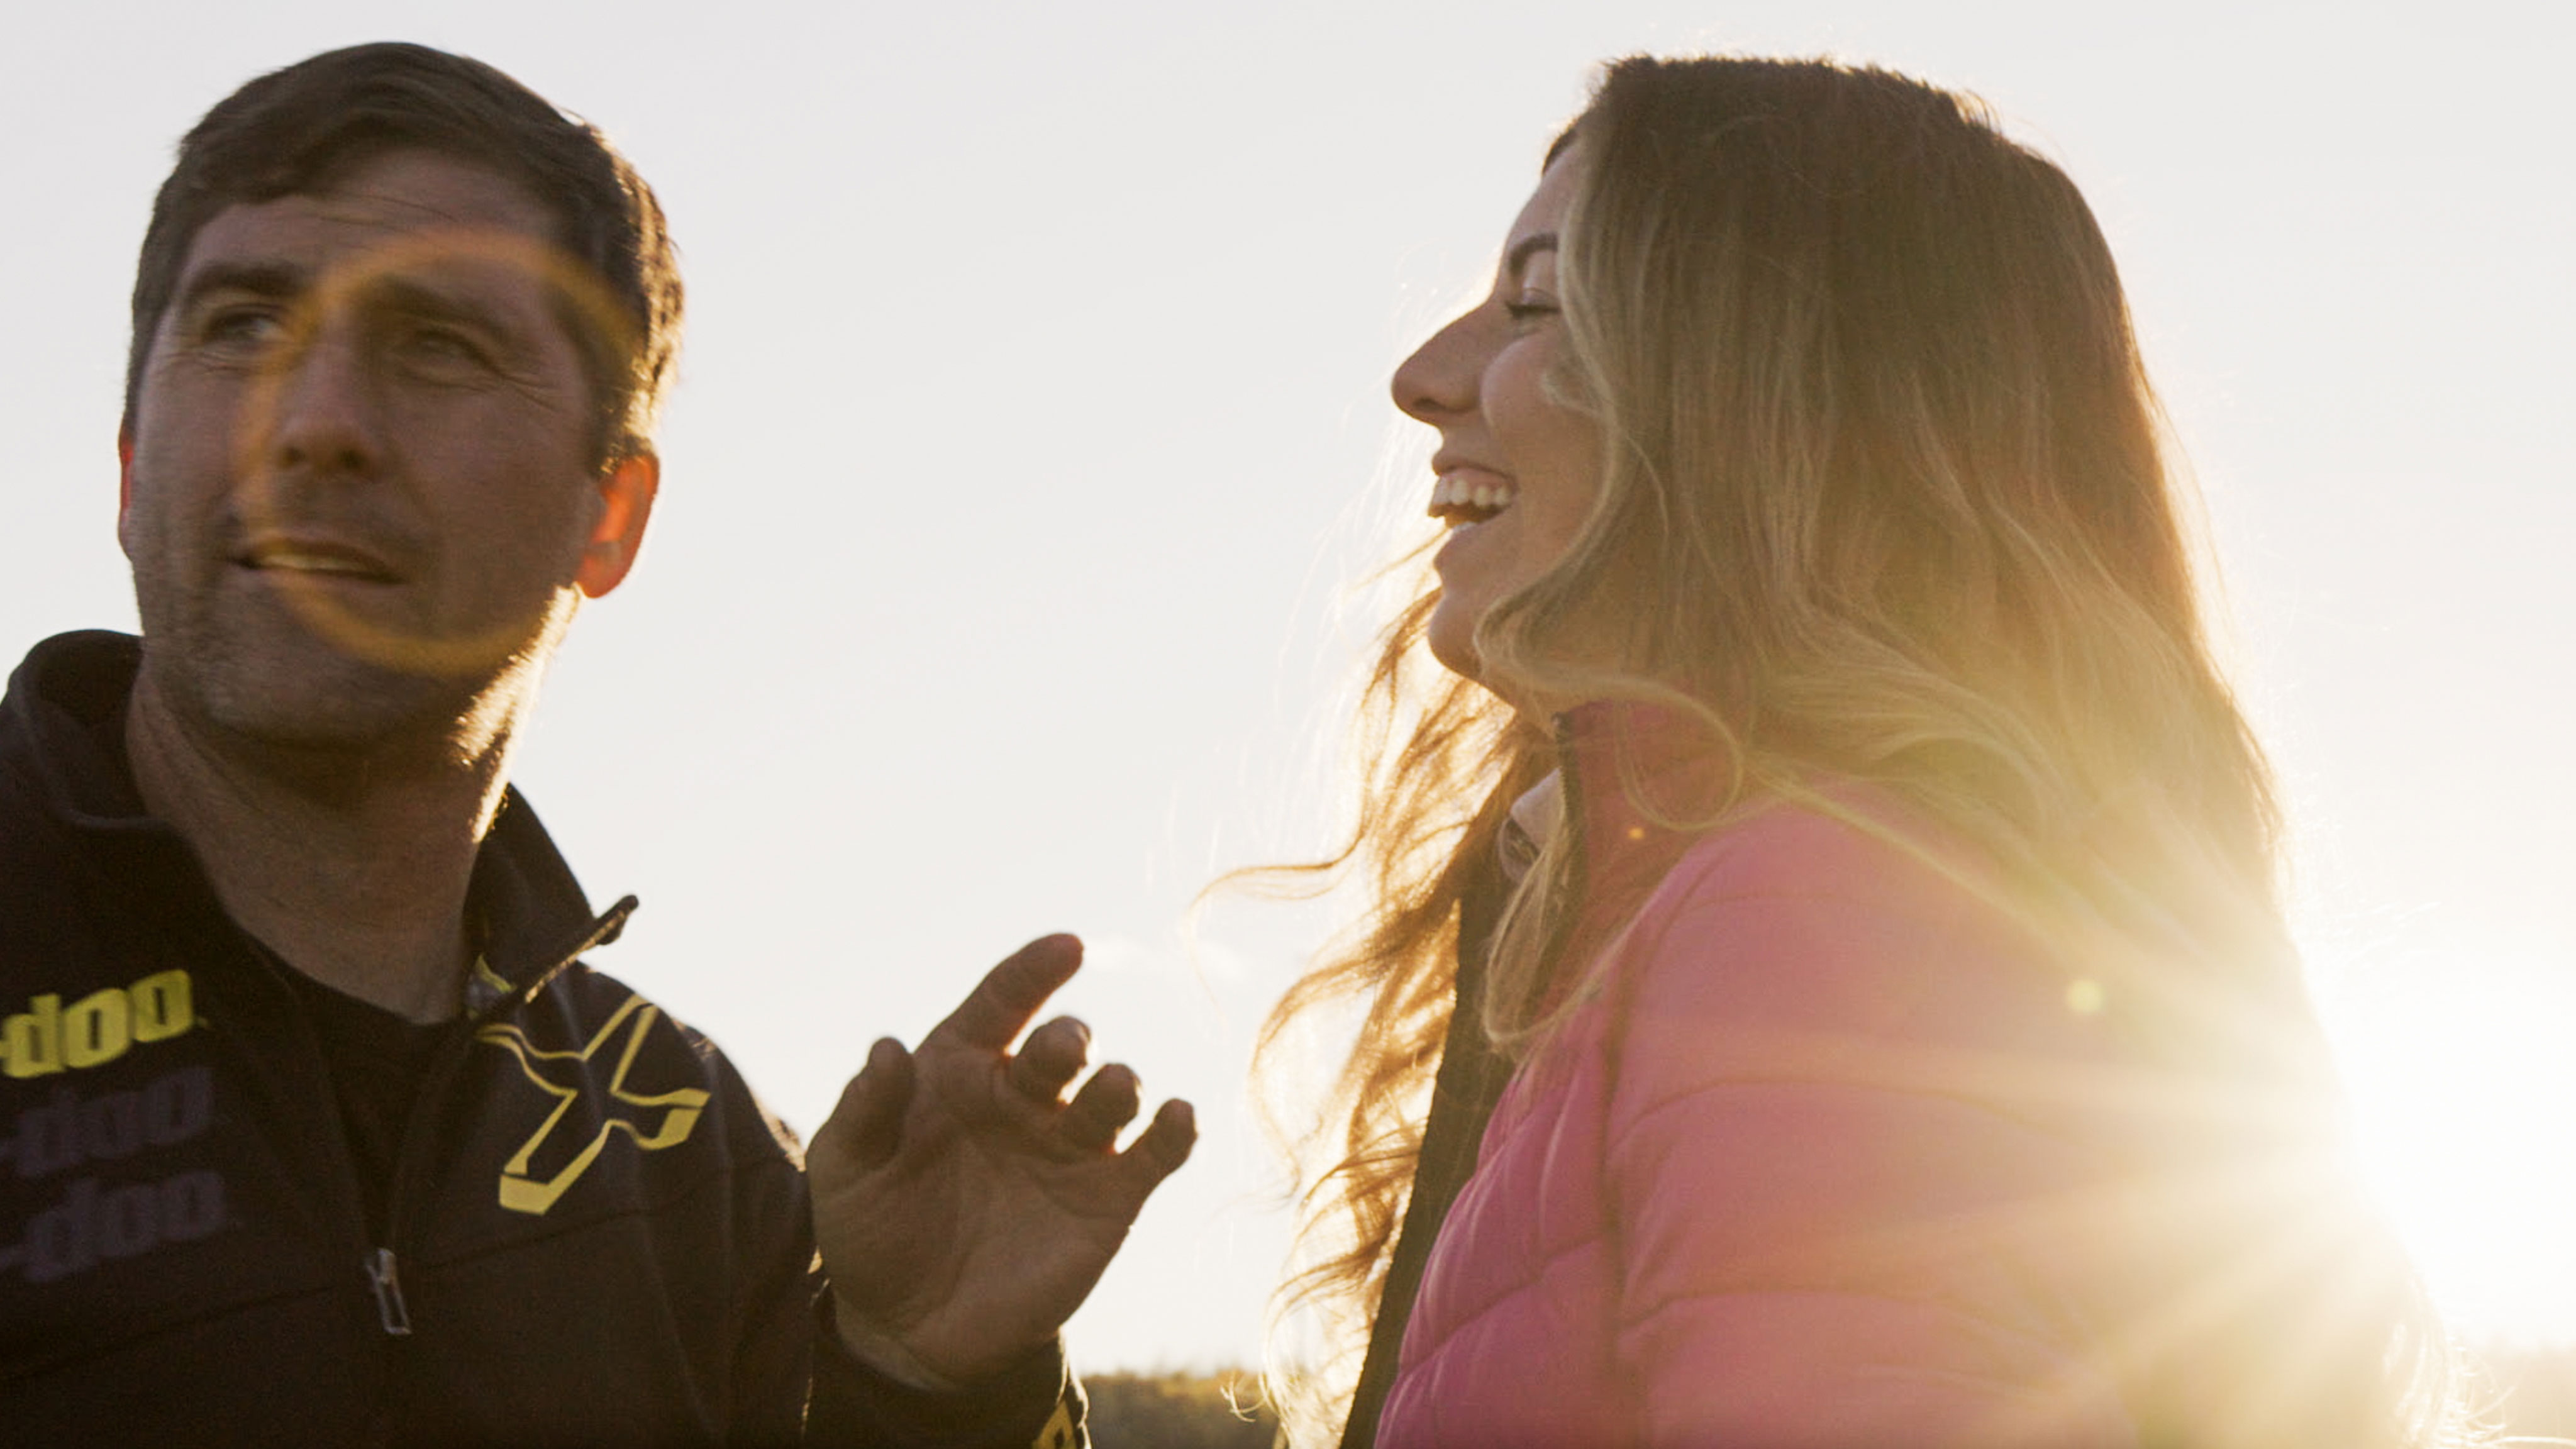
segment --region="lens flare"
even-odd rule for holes
[[[2529,963],[2466,960],[2444,966],[2420,962],[2325,973],[2320,997],[2351,1097],[2356,1147],[2365,1174],[2455,1331],[2468,1340],[2532,1345],[2576,1343],[2576,1237],[2568,1228],[2568,1204],[2576,1201],[2576,1155],[2565,1146],[2576,1115],[2576,1072],[2568,1066],[2567,1035],[2576,1018],[2576,972]]]
[[[532,279],[548,296],[589,369],[630,365],[637,353],[638,329],[595,275],[570,254],[541,240],[506,230],[455,228],[418,232],[364,252],[330,269],[286,319],[287,328],[248,396],[237,436],[236,475],[245,480],[239,507],[251,528],[278,514],[278,478],[269,457],[283,397],[301,361],[330,326],[362,311],[376,286],[412,275],[495,269]],[[555,603],[541,600],[528,614],[465,629],[413,630],[362,615],[324,578],[281,572],[273,580],[278,594],[313,631],[347,654],[386,669],[428,677],[466,677],[490,671],[526,649],[544,632]]]

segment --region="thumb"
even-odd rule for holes
[[[831,1116],[817,1134],[818,1149],[829,1143],[833,1149],[847,1154],[859,1170],[874,1168],[893,1158],[901,1145],[901,1129],[914,1084],[914,1059],[899,1041],[884,1037],[873,1044],[864,1067],[848,1082]]]

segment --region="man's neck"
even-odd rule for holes
[[[507,730],[469,752],[431,742],[341,752],[293,751],[226,741],[214,728],[193,728],[153,690],[148,671],[137,682],[126,726],[126,748],[143,803],[192,845],[220,901],[234,921],[294,969],[332,988],[420,1022],[456,1016],[472,958],[464,903],[476,852],[503,794]]]

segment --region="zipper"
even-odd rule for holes
[[[315,1026],[282,973],[292,970],[253,937],[236,926],[232,928],[245,948],[258,974],[267,978],[267,984],[282,996],[311,1077],[322,1085],[322,1098],[331,1104],[327,1130],[321,1133],[346,1188],[343,1204],[356,1227],[351,1236],[362,1249],[361,1266],[375,1300],[384,1334],[395,1337],[411,1336],[413,1328],[400,1285],[396,1255],[390,1247],[369,1246],[370,1231],[357,1178],[357,1168],[349,1148]]]
[[[637,901],[629,895],[593,923],[581,942],[532,984],[517,987],[476,1011],[468,1002],[426,1063],[417,1097],[396,1148],[393,1175],[387,1187],[384,1230],[388,1243],[407,1242],[408,1206],[423,1194],[423,1176],[429,1169],[435,1148],[429,1137],[436,1111],[464,1072],[472,1044],[483,1027],[521,1007],[552,977],[568,967],[582,952],[618,933]],[[389,1337],[411,1336],[414,1327],[399,1283],[397,1252],[389,1245],[370,1248],[363,1264],[377,1303],[383,1330]]]
[[[388,1185],[384,1228],[388,1243],[405,1241],[406,1207],[419,1193],[418,1183],[430,1148],[425,1123],[462,1073],[473,1040],[483,1026],[523,1004],[584,950],[617,935],[637,902],[630,895],[597,920],[576,948],[533,983],[486,1005],[482,1011],[464,1010],[453,1024],[447,1039],[434,1050],[424,1072],[420,1093],[396,1149],[393,1179]],[[362,1266],[375,1299],[383,1332],[391,1338],[413,1335],[412,1319],[400,1285],[398,1257],[391,1245],[368,1248]],[[302,1022],[307,1043],[317,1061],[321,1053],[308,1019]],[[340,1157],[355,1175],[343,1142]],[[273,973],[283,967],[263,961]]]
[[[384,1332],[390,1336],[408,1336],[413,1331],[399,1281],[397,1259],[392,1249],[380,1247],[373,1250],[366,1261],[365,1268],[378,1305]]]

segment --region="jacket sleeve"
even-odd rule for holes
[[[832,1326],[830,1293],[814,1247],[807,1188],[793,1136],[773,1117],[764,1123],[782,1150],[779,1157],[738,1174],[738,1305],[729,1443],[742,1446],[826,1446],[843,1449],[1087,1449],[1086,1399],[1056,1340],[1036,1347],[991,1378],[953,1394],[919,1391],[875,1373],[846,1352]]]
[[[1871,848],[1821,869],[1707,869],[1633,953],[1611,989],[1626,994],[1608,1050],[1613,1083],[1604,1140],[1621,1278],[1619,1357],[1636,1370],[1651,1444],[2133,1447],[2137,1434],[2108,1373],[2082,1283],[2106,1251],[2104,1152],[2066,1108],[2100,1053],[2092,1022],[2069,1009],[2065,973],[1961,889]]]
[[[867,1369],[844,1350],[829,1323],[828,1295],[817,1307],[812,1392],[805,1429],[808,1446],[900,1446],[923,1449],[1088,1449],[1087,1402],[1064,1357],[1059,1339],[1037,1346],[991,1378],[953,1394],[912,1389]]]

